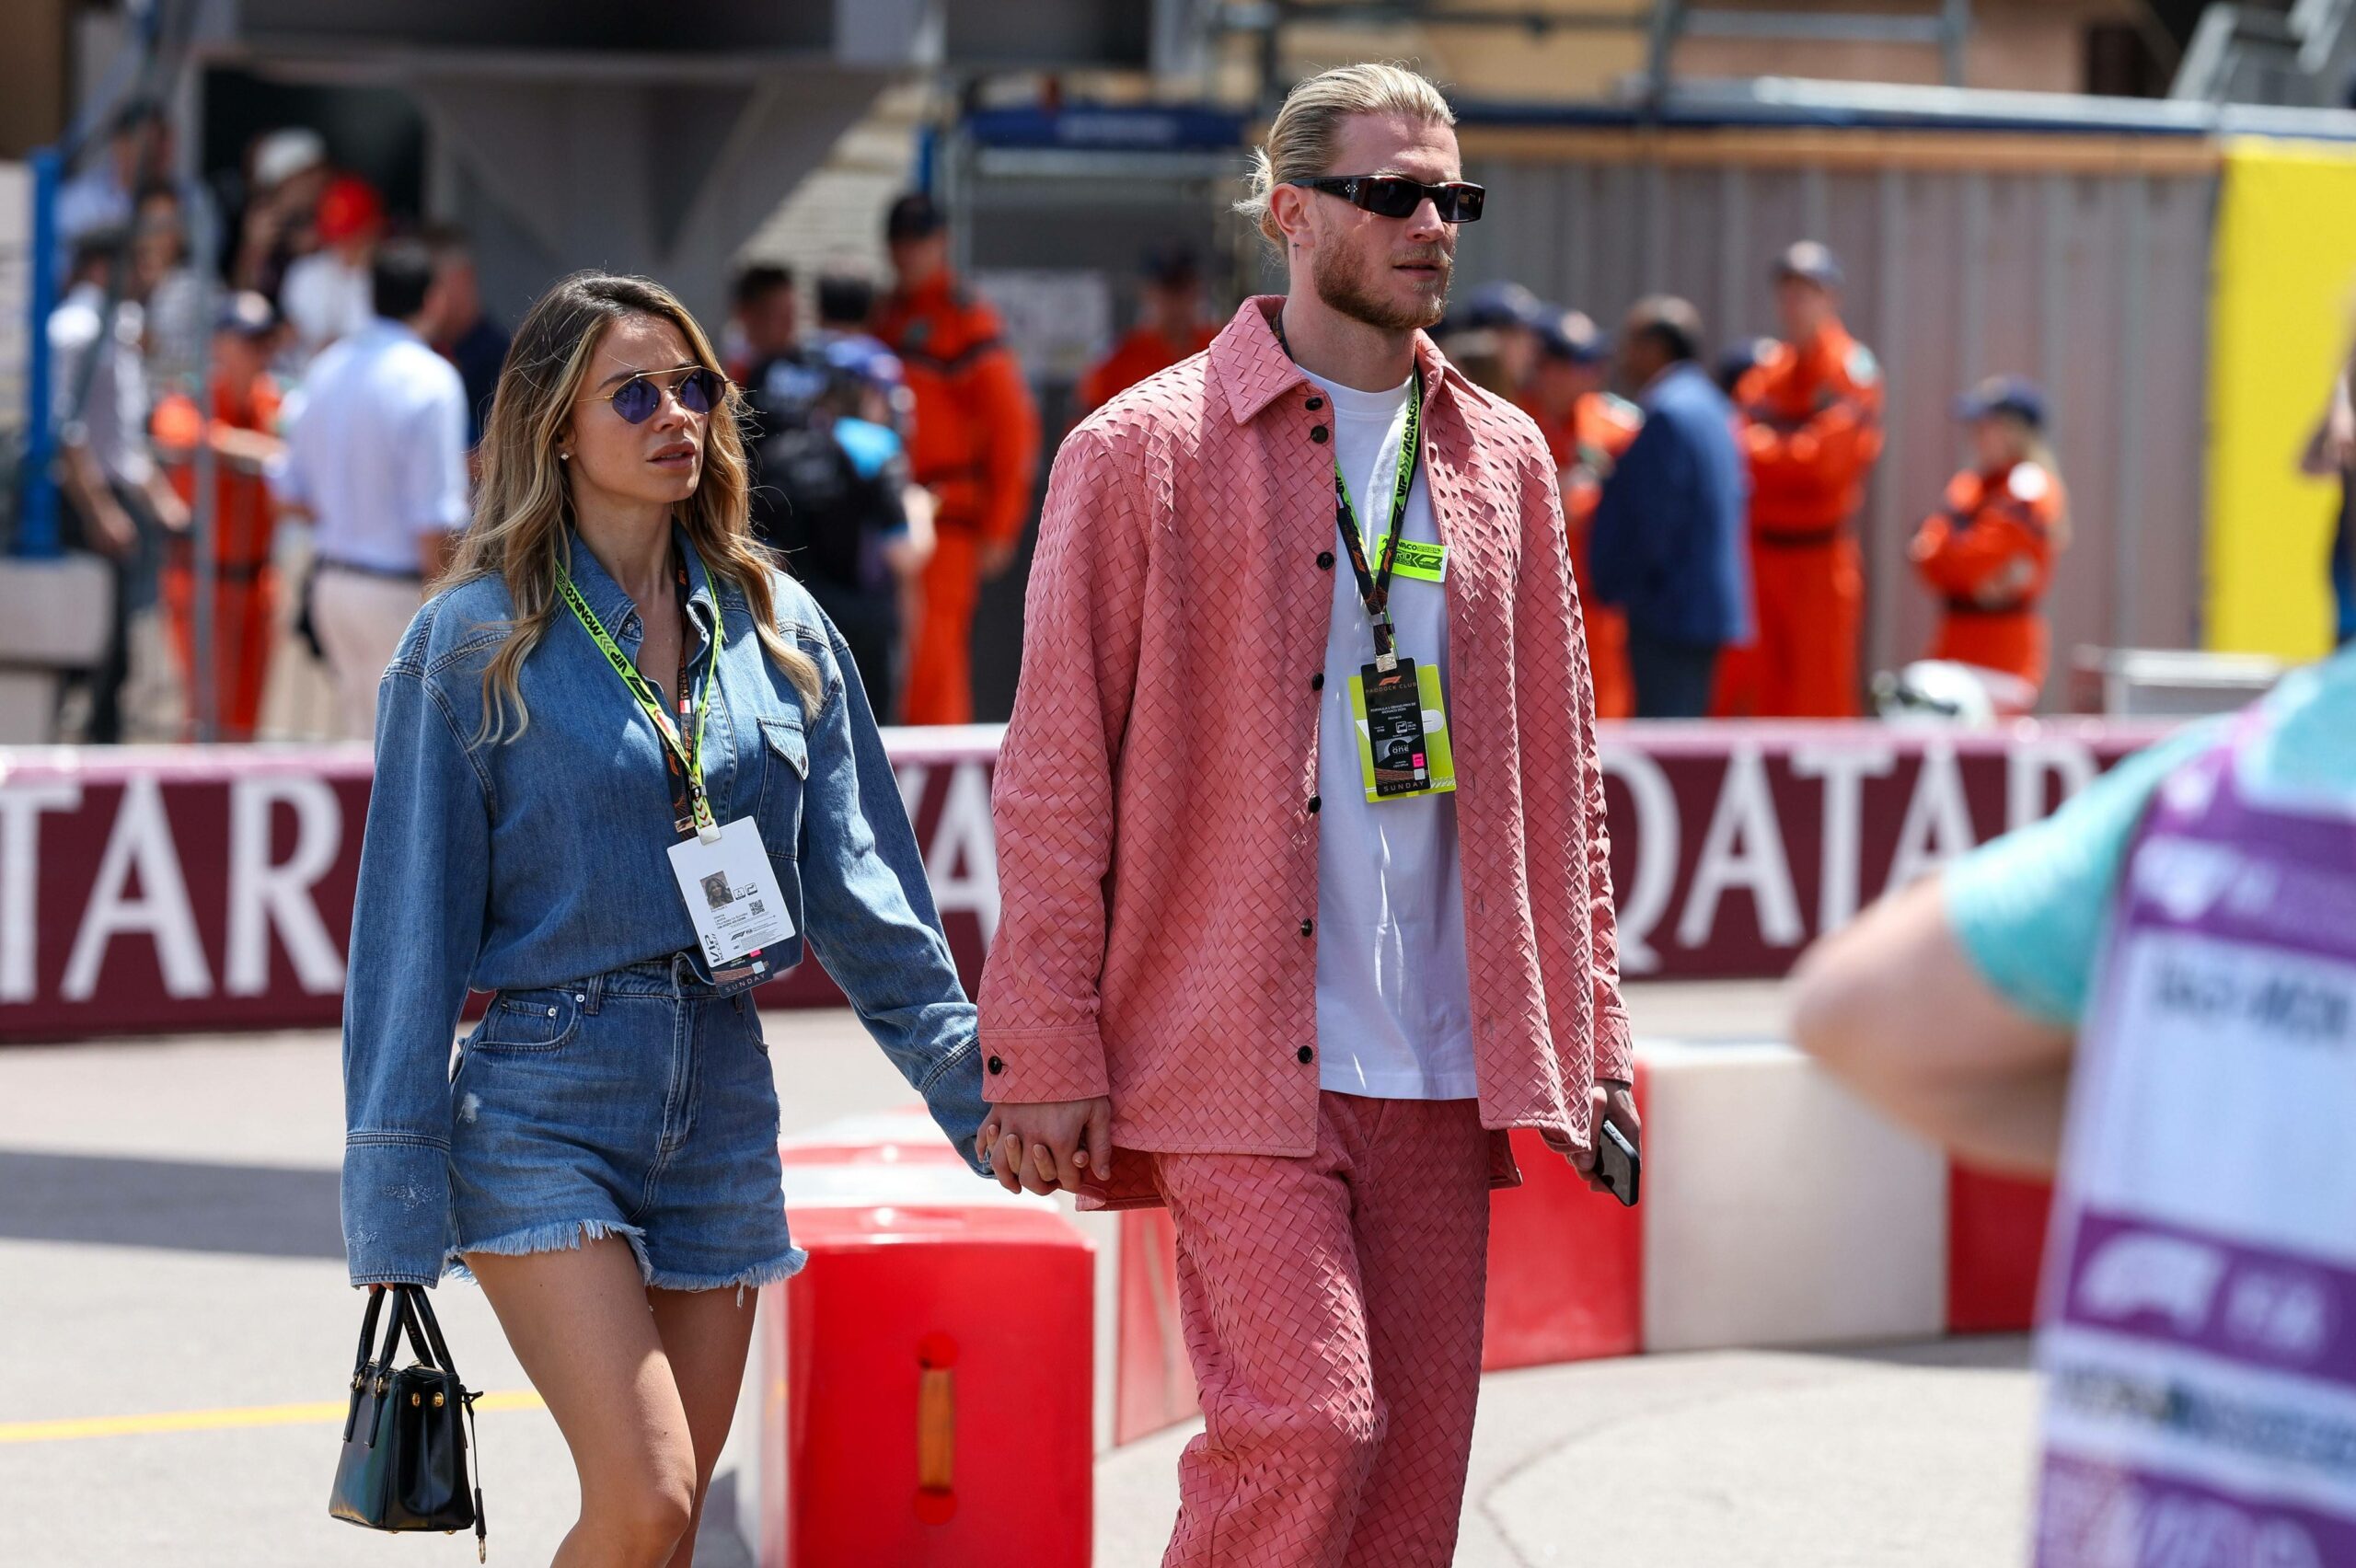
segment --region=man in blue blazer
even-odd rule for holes
[[[1591,553],[1596,597],[1625,610],[1637,718],[1699,718],[1707,712],[1719,650],[1751,640],[1750,574],[1745,530],[1748,479],[1734,433],[1732,408],[1700,363],[1703,327],[1695,307],[1681,299],[1657,295],[1637,303],[1625,323],[1619,349],[1623,373],[1645,413],[1645,426],[1607,478],[1592,525]]]

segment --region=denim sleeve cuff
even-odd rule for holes
[[[983,1030],[980,1042],[984,1056],[983,1093],[992,1103],[1032,1103],[1084,1100],[1108,1096],[1109,1085],[1102,1037],[1093,1023],[1077,1026]]]
[[[348,1137],[341,1180],[341,1210],[351,1282],[355,1285],[400,1282],[431,1285],[439,1279],[451,1241],[448,1153],[443,1144],[410,1134],[358,1132]]]
[[[983,1074],[976,1038],[970,1035],[951,1049],[940,1059],[919,1087],[929,1112],[961,1159],[978,1174],[989,1174],[988,1162],[981,1158],[976,1142],[978,1131],[988,1112],[983,1097]]]

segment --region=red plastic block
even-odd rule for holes
[[[1495,1370],[1634,1354],[1642,1347],[1643,1299],[1643,1213],[1589,1190],[1564,1157],[1548,1147],[1537,1131],[1523,1128],[1510,1135],[1524,1184],[1493,1195],[1484,1324],[1484,1369]],[[1643,1114],[1646,1085],[1641,1063],[1636,1077],[1639,1114]]]
[[[758,1458],[763,1504],[756,1553],[761,1568],[833,1568],[847,1563],[907,1568],[1018,1562],[1029,1568],[1087,1568],[1091,1547],[1092,1267],[1091,1244],[1056,1213],[1021,1206],[810,1207],[794,1212],[795,1240],[812,1254],[803,1274],[763,1291],[756,1364],[776,1373],[762,1392]]]
[[[1957,1165],[1951,1169],[1949,1186],[1947,1329],[1950,1333],[2021,1332],[2032,1326],[2051,1199],[2050,1183],[1997,1175]]]

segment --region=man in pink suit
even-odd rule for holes
[[[1022,678],[996,779],[1002,915],[980,997],[989,1149],[1007,1185],[1073,1188],[1091,1207],[1166,1203],[1177,1235],[1182,1313],[1208,1426],[1181,1460],[1181,1515],[1165,1562],[1298,1568],[1445,1565],[1456,1539],[1479,1378],[1488,1190],[1519,1182],[1506,1131],[1530,1125],[1587,1172],[1603,1116],[1636,1138],[1588,666],[1549,448],[1525,415],[1454,371],[1421,329],[1441,318],[1460,224],[1478,218],[1484,193],[1462,182],[1451,111],[1428,81],[1395,66],[1331,70],[1297,86],[1273,124],[1245,206],[1289,265],[1288,294],[1247,301],[1208,349],[1111,398],[1061,445],[1029,584]]]

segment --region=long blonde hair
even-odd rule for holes
[[[1282,247],[1281,233],[1270,211],[1270,195],[1278,185],[1329,173],[1343,121],[1356,114],[1396,114],[1416,121],[1454,126],[1456,119],[1444,96],[1430,80],[1404,65],[1369,62],[1332,68],[1298,83],[1289,92],[1270,127],[1264,144],[1253,150],[1248,195],[1235,203],[1235,210],[1256,225],[1271,245]]]
[[[724,404],[711,410],[698,490],[674,512],[715,582],[732,583],[743,594],[758,637],[769,658],[813,709],[823,698],[818,664],[776,630],[770,559],[751,533],[747,468],[739,420],[740,399],[700,327],[669,290],[649,279],[584,270],[560,281],[537,301],[517,329],[501,374],[481,446],[482,472],[474,517],[442,587],[495,576],[503,581],[515,608],[508,636],[482,673],[484,712],[476,743],[511,741],[523,735],[530,721],[520,692],[521,666],[546,634],[561,602],[555,582],[570,551],[570,501],[556,447],[601,334],[614,321],[641,316],[667,321],[679,330],[696,361],[729,387]]]

